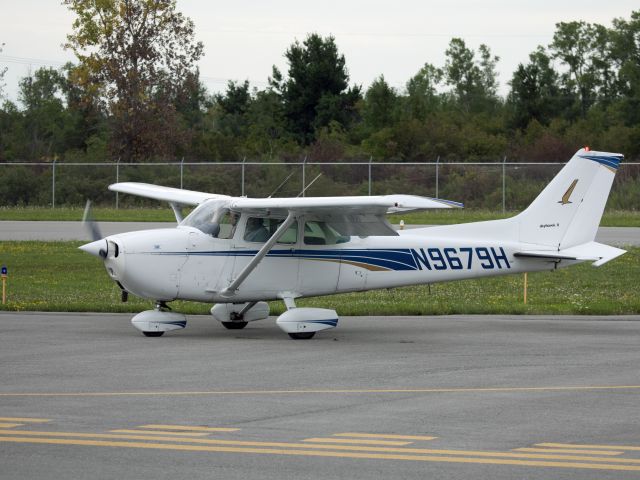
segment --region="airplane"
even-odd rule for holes
[[[594,241],[616,171],[624,157],[620,154],[594,151],[581,148],[523,212],[506,219],[396,231],[386,219],[385,214],[437,208],[460,208],[464,205],[452,201],[408,195],[274,198],[235,197],[134,182],[115,183],[109,190],[169,202],[178,223],[176,228],[146,230],[101,237],[94,229],[94,240],[78,248],[102,259],[110,278],[121,288],[123,302],[130,293],[156,302],[156,308],[134,315],[131,323],[147,337],[186,327],[186,315],[172,311],[167,304],[177,299],[214,304],[210,313],[228,329],[242,329],[250,322],[268,318],[270,311],[267,301],[282,300],[287,310],[276,319],[277,325],[293,339],[310,339],[317,332],[336,327],[340,318],[335,310],[323,308],[296,308],[296,300],[301,298],[518,273],[551,270],[587,261],[598,267],[626,252]],[[196,207],[183,219],[182,207]]]

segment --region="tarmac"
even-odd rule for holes
[[[608,317],[561,316],[343,317],[337,329],[319,333],[312,341],[292,341],[276,327],[274,318],[253,323],[241,331],[226,331],[210,316],[188,316],[188,328],[157,338],[145,338],[131,326],[129,314],[36,313],[0,312],[0,479],[188,478],[261,479],[366,479],[374,478],[573,479],[634,478],[640,476],[640,316]]]

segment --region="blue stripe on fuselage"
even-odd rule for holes
[[[466,247],[429,247],[414,249],[282,249],[270,251],[266,256],[272,258],[295,258],[303,260],[331,261],[335,262],[348,263],[371,270],[406,271],[425,270],[471,270],[476,264],[483,269],[511,269],[510,261],[503,247],[495,246],[488,247],[484,246]],[[155,251],[146,253],[153,255],[185,255],[223,257],[228,256],[253,257],[259,252],[255,250],[225,250],[220,251],[160,252]]]
[[[355,262],[396,271],[405,270],[414,270],[418,269],[410,249],[332,249],[322,250],[300,249],[279,249],[270,251],[266,256],[273,258],[296,258],[312,260],[327,260],[351,262]],[[229,256],[252,257],[256,255],[258,250],[227,251],[189,251],[186,255],[201,256],[214,256],[218,257]],[[147,252],[156,255],[184,255],[185,252],[155,252]]]

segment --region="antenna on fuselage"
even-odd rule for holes
[[[293,176],[294,172],[291,172],[285,179],[267,198],[272,198],[272,196],[280,190],[292,176]]]
[[[295,197],[297,198],[304,194],[304,193],[318,178],[322,176],[322,173],[320,173],[307,185],[303,188],[303,190]]]

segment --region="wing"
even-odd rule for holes
[[[243,210],[251,210],[282,211],[281,213],[292,211],[300,213],[318,213],[322,212],[333,213],[338,209],[355,213],[370,214],[385,214],[428,209],[451,208],[462,208],[463,204],[446,200],[408,195],[386,195],[384,196],[362,196],[328,197],[280,198],[267,198],[263,199],[251,198],[234,198],[232,204],[234,209]]]
[[[109,190],[158,200],[187,205],[198,205],[206,200],[213,199],[223,199],[232,200],[231,205],[235,210],[260,211],[266,211],[276,213],[285,213],[292,211],[299,213],[318,213],[323,212],[332,213],[338,209],[354,213],[369,214],[386,214],[429,209],[450,208],[462,208],[463,204],[447,200],[407,195],[363,196],[329,197],[277,198],[262,198],[230,197],[228,196],[135,182],[123,182],[110,185]]]
[[[408,195],[326,197],[282,198],[256,198],[234,197],[133,182],[127,182],[109,185],[110,190],[169,202],[176,212],[175,205],[198,205],[207,200],[216,199],[227,200],[229,208],[236,211],[253,213],[259,215],[281,215],[286,217],[290,213],[306,216],[325,221],[338,227],[338,230],[346,234],[361,236],[384,235],[397,235],[397,233],[385,218],[385,214],[429,209],[452,208],[462,208],[463,204],[446,200]]]
[[[428,209],[441,208],[461,208],[462,204],[445,200],[407,195],[387,195],[383,196],[316,197],[296,198],[268,198],[264,199],[244,198],[234,198],[230,203],[230,208],[237,211],[244,211],[257,214],[280,215],[285,216],[290,213],[324,221],[333,226],[342,233],[357,236],[394,236],[399,235],[385,218],[385,214]]]
[[[108,188],[112,191],[130,194],[162,201],[166,201],[173,204],[188,205],[198,205],[208,199],[229,199],[230,197],[223,195],[219,195],[202,192],[186,190],[144,183],[128,182],[111,184]]]

